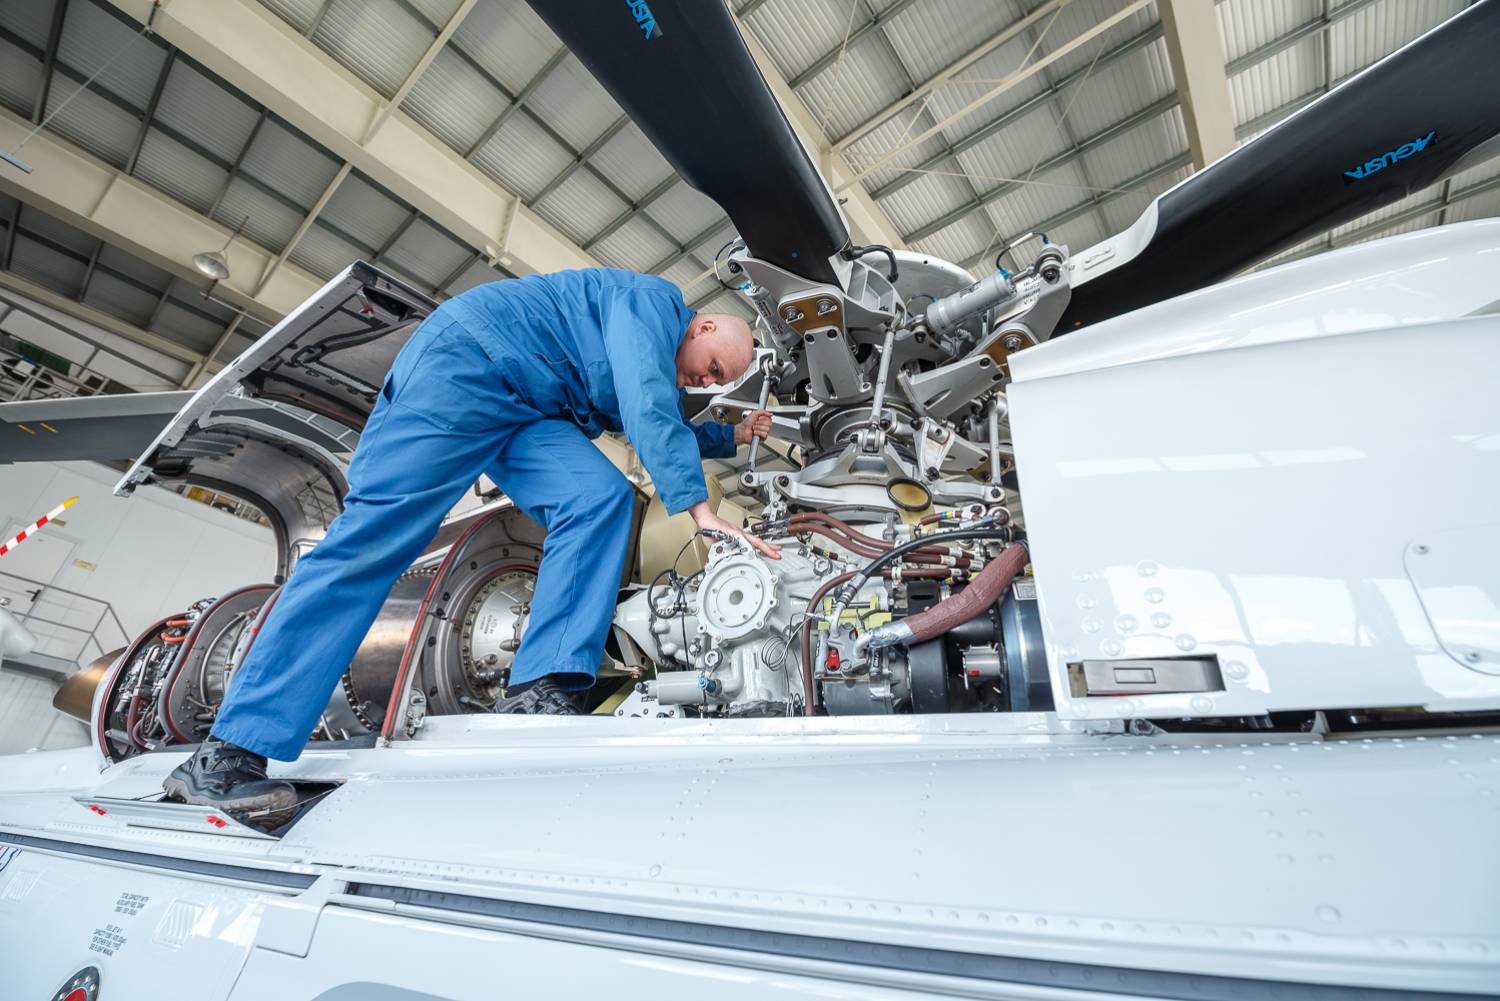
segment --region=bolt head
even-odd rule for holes
[[[1414,552],[1419,555],[1427,555],[1430,551],[1429,545],[1424,544],[1418,544],[1413,547]]]

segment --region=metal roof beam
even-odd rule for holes
[[[888,23],[913,4],[916,0],[898,0],[884,10],[873,13],[858,26],[851,29],[847,37],[840,46],[826,51],[805,68],[786,82],[794,91],[838,61],[841,54],[854,45],[866,35]],[[750,13],[742,11],[739,16],[744,17]]]
[[[134,343],[180,362],[194,363],[202,357],[198,352],[180,343],[107,314],[89,305],[81,303],[6,271],[0,271],[0,286],[30,299],[42,305],[91,324]],[[137,359],[132,364],[141,364]]]
[[[1231,77],[1295,45],[1303,39],[1317,35],[1339,21],[1378,1],[1374,0],[1347,0],[1339,6],[1290,30],[1249,52],[1229,61],[1225,66],[1225,74]]]
[[[833,146],[837,151],[842,152],[907,107],[921,100],[948,83],[957,75],[997,48],[1016,37],[1024,30],[1073,0],[1048,0],[1038,7],[1005,27],[923,82],[912,91],[871,115],[858,125],[834,141]]]
[[[530,79],[479,137],[463,154],[465,159],[471,158],[477,151],[485,146],[513,115],[523,107],[533,95],[538,86],[546,80],[568,55],[568,49],[564,47],[554,54],[542,68]]]
[[[0,174],[0,190],[184,279],[201,284],[204,280],[191,261],[193,253],[222,246],[229,237],[229,229],[84,151],[54,133],[43,130],[28,143],[28,158],[36,168],[31,175],[9,170]],[[322,286],[322,281],[297,268],[283,267],[268,285],[256,292],[252,284],[276,254],[242,235],[234,240],[227,252],[233,276],[218,287],[235,308],[247,308],[260,317],[275,321]],[[30,128],[28,120],[0,108],[0,147],[12,148]]]
[[[1160,0],[1159,9],[1177,93],[1180,97],[1190,152],[1196,169],[1201,169],[1234,149],[1234,117],[1228,89],[1224,54],[1215,7],[1197,0]]]
[[[41,75],[30,121],[34,124],[40,123],[45,113],[45,109],[49,94],[53,66],[59,46],[69,0],[56,0],[47,45],[43,54]]]
[[[1114,191],[1097,193],[1079,203],[1020,232],[1042,232],[1053,230],[1118,198],[1129,194],[1153,180],[1190,164],[1192,155],[1186,151],[1118,185]],[[987,251],[969,259],[965,266],[971,270],[982,264],[989,263]],[[1005,247],[1013,242],[1016,236],[998,244]]]
[[[858,243],[883,245],[903,250],[905,246],[899,231],[861,185],[851,185],[852,169],[825,136],[822,126],[803,100],[781,76],[775,64],[759,40],[743,21],[736,19],[741,35],[774,97],[782,109],[795,134],[804,147],[848,224],[853,239]]]
[[[1033,173],[1042,174],[1077,160],[1089,150],[1105,143],[1132,129],[1157,118],[1177,105],[1177,95],[1169,95],[1126,118],[1081,140],[1071,147],[1039,163]],[[909,233],[905,238],[908,242],[917,242],[940,231],[957,222],[967,215],[1023,187],[1029,182],[1022,180],[1012,180],[1004,182]]]
[[[528,208],[520,206],[506,232],[500,230],[516,197],[397,109],[366,144],[361,141],[383,98],[256,0],[175,0],[158,11],[155,33],[421,212],[423,216],[494,260],[507,254],[520,274],[592,266],[599,263]],[[150,0],[107,0],[139,22],[149,17]]]
[[[133,175],[140,155],[156,114],[159,103],[176,58],[176,50],[169,47],[146,107],[141,115],[140,126],[124,169],[126,174]]]
[[[870,196],[878,201],[918,180],[924,172],[937,166],[946,160],[973,148],[1001,130],[1058,97],[1069,87],[1081,81],[1090,71],[1086,64],[1059,78],[1047,88],[951,145],[950,149],[933,155],[891,181],[873,190]],[[1163,30],[1159,22],[1099,56],[1094,67],[1096,72],[1162,37]]]
[[[462,0],[458,7],[438,32],[435,38],[392,96],[381,103],[366,130],[361,142],[366,145],[389,119],[450,39],[465,18],[474,7],[476,0]]]

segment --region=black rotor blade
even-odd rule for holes
[[[1500,135],[1500,0],[1483,0],[1365,70],[1260,136],[1157,198],[1155,230],[1133,258],[1092,279],[1082,274],[1057,330],[1060,334],[1219,281],[1306,239],[1399,200],[1437,181],[1472,151]]]
[[[837,283],[828,259],[848,242],[848,233],[833,200],[760,73],[727,7],[719,0],[528,0],[531,6],[610,93],[686,182],[722,206],[755,256],[812,280]]]

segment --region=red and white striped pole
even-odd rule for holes
[[[45,525],[59,516],[76,502],[79,498],[75,496],[62,503],[12,538],[0,545],[0,556],[4,555]]]

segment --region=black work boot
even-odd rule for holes
[[[295,788],[290,782],[267,779],[266,757],[235,745],[210,739],[205,741],[189,759],[173,771],[162,784],[168,798],[189,804],[216,808],[230,814],[234,819],[263,831],[270,831],[286,823],[294,815],[299,799]]]
[[[580,711],[570,696],[548,675],[522,686],[512,686],[504,697],[497,701],[493,712],[499,714],[524,714],[579,715]]]

